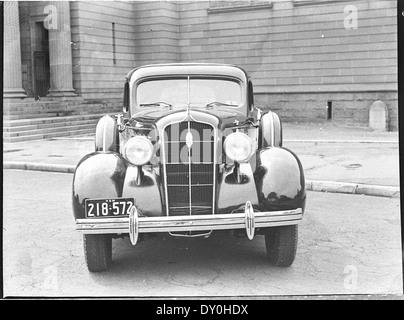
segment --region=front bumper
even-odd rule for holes
[[[203,231],[238,229],[245,229],[249,239],[254,238],[254,229],[259,228],[290,225],[298,224],[302,220],[303,212],[301,208],[283,211],[259,212],[254,212],[250,203],[246,202],[244,213],[237,213],[206,215],[192,216],[170,216],[148,217],[139,216],[135,207],[133,206],[131,211],[129,217],[112,218],[80,219],[76,219],[76,228],[80,233],[87,234],[129,234],[132,244],[136,244],[139,233],[172,232]]]

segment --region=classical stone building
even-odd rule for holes
[[[366,126],[369,119],[369,108],[376,100],[381,100],[387,105],[389,130],[397,130],[397,4],[395,0],[320,0],[316,1],[298,0],[281,0],[265,1],[251,0],[247,1],[9,1],[3,2],[4,20],[4,110],[4,141],[15,141],[71,134],[91,132],[100,113],[120,111],[124,78],[130,69],[144,64],[193,61],[237,64],[249,72],[255,85],[256,104],[276,111],[284,121],[322,121],[329,120],[346,124]]]

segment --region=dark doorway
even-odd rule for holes
[[[327,120],[330,121],[332,120],[332,101],[328,101],[327,104]]]
[[[35,94],[35,98],[38,99],[47,95],[50,85],[50,75],[49,52],[49,32],[44,26],[42,22],[35,22],[35,39],[34,41],[35,45],[35,49],[33,53],[34,67]]]

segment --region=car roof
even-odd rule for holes
[[[134,74],[137,78],[141,78],[150,76],[179,75],[202,75],[229,76],[238,78],[244,81],[248,80],[248,74],[241,68],[235,65],[228,64],[208,63],[168,63],[164,64],[153,64],[141,66],[133,69],[126,76],[128,82]]]

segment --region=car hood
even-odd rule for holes
[[[211,109],[203,108],[197,108],[193,107],[190,111],[190,115],[204,114],[212,116],[216,118],[219,124],[224,125],[232,123],[236,120],[240,122],[244,122],[247,118],[245,114],[239,110],[234,108],[216,107]],[[137,113],[132,116],[132,120],[144,124],[154,124],[166,117],[169,117],[176,114],[187,112],[187,108],[185,106],[184,108],[172,109],[161,107],[151,107]]]

